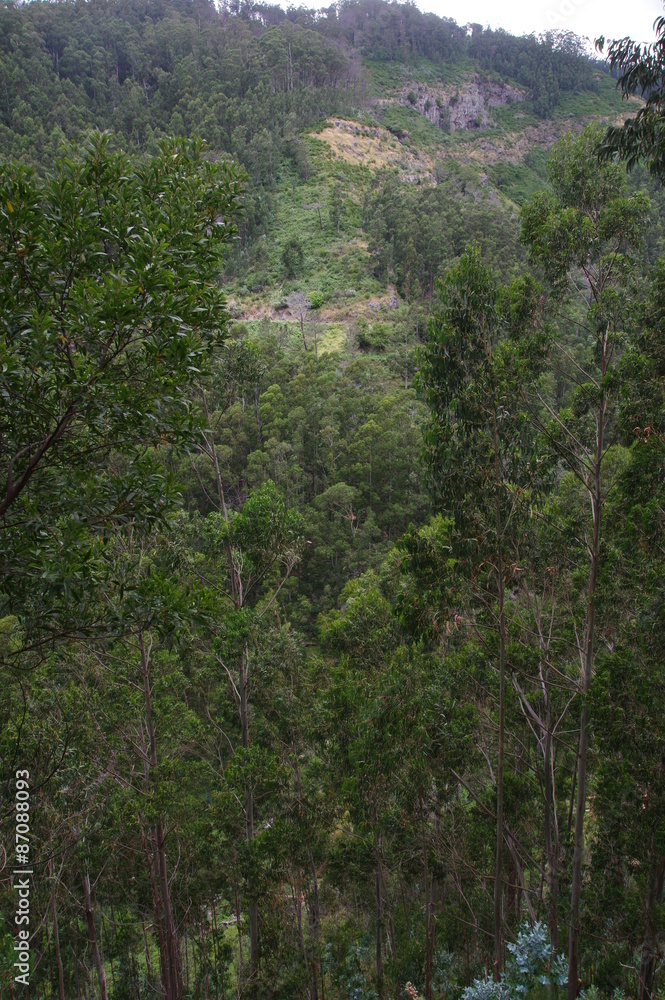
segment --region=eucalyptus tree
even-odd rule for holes
[[[626,162],[629,170],[641,161],[647,164],[652,175],[656,176],[662,183],[665,179],[665,136],[662,114],[665,103],[665,17],[660,16],[654,23],[656,38],[653,43],[646,45],[633,41],[627,37],[609,43],[607,54],[610,71],[618,75],[617,85],[626,101],[637,94],[645,100],[633,116],[625,119],[623,125],[612,125],[607,128],[600,149],[601,159],[606,161],[616,158]],[[605,46],[605,38],[599,38],[596,43],[598,49],[602,52]]]
[[[648,199],[641,192],[629,197],[624,170],[619,164],[597,162],[603,132],[599,126],[589,126],[578,138],[568,132],[553,150],[548,169],[553,192],[536,195],[522,210],[522,236],[534,262],[541,266],[557,300],[559,332],[552,345],[557,368],[572,388],[572,404],[559,410],[555,402],[540,394],[537,401],[541,409],[537,421],[553,453],[580,484],[589,501],[590,521],[582,528],[588,563],[585,629],[579,640],[581,710],[570,915],[568,992],[570,1000],[576,997],[579,971],[580,916],[589,734],[588,694],[593,677],[596,642],[596,607],[603,537],[602,519],[607,493],[606,473],[608,454],[617,438],[615,381],[625,339],[624,331],[628,317],[630,280],[650,210]]]
[[[663,463],[665,455],[665,263],[661,260],[655,269],[620,366],[621,390],[619,421],[624,446],[618,476],[608,499],[608,552],[612,560],[605,573],[604,603],[615,609],[611,644],[600,655],[592,690],[596,760],[594,811],[598,817],[598,836],[591,848],[595,914],[613,913],[614,934],[626,939],[634,955],[640,953],[636,992],[639,1000],[652,1000],[664,933],[662,903],[665,890],[665,756],[662,720],[665,703],[665,683],[663,597],[665,538]]]
[[[474,612],[492,637],[496,635],[498,650],[490,640],[491,655],[496,655],[499,681],[499,707],[496,788],[496,838],[494,894],[494,966],[496,978],[501,973],[503,949],[502,902],[506,672],[509,629],[506,605],[506,590],[515,585],[517,561],[513,557],[526,499],[538,489],[540,470],[535,451],[535,431],[523,397],[539,376],[547,344],[546,328],[539,324],[537,298],[528,280],[501,294],[489,269],[483,265],[479,249],[469,249],[442,280],[440,309],[430,321],[429,340],[423,351],[421,377],[430,411],[425,426],[425,457],[436,505],[454,521],[451,543],[454,558],[473,583]]]
[[[287,511],[274,483],[268,482],[248,498],[239,510],[228,509],[208,515],[198,543],[207,557],[207,565],[198,570],[210,587],[217,591],[224,612],[212,634],[211,653],[228,680],[239,723],[239,745],[231,747],[233,756],[243,769],[243,815],[248,855],[251,862],[257,837],[255,791],[256,779],[250,726],[252,715],[251,701],[252,690],[260,678],[252,679],[252,661],[259,661],[265,633],[272,628],[271,619],[279,615],[279,594],[299,561],[304,543],[298,513]],[[259,926],[258,901],[261,895],[261,887],[257,879],[250,875],[247,892],[250,923],[250,981],[253,992],[258,988],[259,964]],[[223,565],[226,572],[226,580],[219,578]],[[234,678],[228,663],[235,665]]]
[[[238,758],[246,761],[243,794],[243,810],[246,842],[251,855],[256,837],[254,786],[250,729],[251,667],[254,651],[258,654],[270,616],[278,613],[278,595],[300,560],[304,543],[299,516],[288,509],[275,486],[270,480],[233,509],[227,499],[228,488],[219,458],[221,420],[226,409],[249,387],[253,390],[263,372],[262,364],[244,344],[233,344],[213,374],[212,384],[199,386],[201,406],[206,421],[191,456],[193,467],[212,510],[201,524],[195,521],[190,528],[192,548],[201,550],[207,562],[196,569],[196,574],[221,601],[219,620],[211,635],[211,652],[229,682],[240,725]],[[248,886],[250,929],[250,981],[253,992],[258,988],[259,966],[259,929],[258,898],[261,891],[255,877]],[[211,489],[206,488],[202,473],[212,482]],[[228,663],[234,663],[234,676]]]

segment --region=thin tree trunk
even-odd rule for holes
[[[308,958],[302,923],[302,895],[297,884],[293,884],[291,888],[296,917],[296,921],[300,946],[306,971],[308,971]]]
[[[552,954],[556,955],[559,950],[558,900],[559,894],[559,827],[556,815],[556,805],[554,787],[554,766],[552,754],[552,715],[550,703],[549,674],[548,670],[543,671],[542,660],[539,671],[543,694],[545,716],[541,723],[541,728],[545,741],[543,756],[543,796],[544,800],[543,821],[545,840],[545,852],[547,859],[547,924]]]
[[[239,682],[240,704],[239,708],[240,713],[242,745],[245,750],[249,748],[249,730],[248,685],[248,673],[249,651],[246,643],[240,659]],[[249,898],[248,907],[250,927],[250,978],[255,991],[258,977],[259,956],[258,951],[258,907],[255,899]],[[245,786],[245,813],[246,838],[249,843],[254,840],[254,825],[253,792],[251,780],[247,779]]]
[[[430,877],[426,860],[425,867],[425,977],[425,1000],[432,1000],[432,974],[433,952],[434,935],[433,934],[433,916],[432,897],[434,886],[434,881]]]
[[[93,956],[94,963],[96,968],[100,992],[100,1000],[107,1000],[107,990],[105,970],[101,957],[99,949],[93,910],[91,900],[90,880],[87,871],[83,876],[84,904],[85,914]]]
[[[425,904],[424,908],[425,922],[425,1000],[431,1000],[432,951],[432,931],[431,927],[432,915],[432,909],[431,905],[433,881],[430,877],[427,846],[427,840],[425,830],[425,804],[420,794],[418,798],[419,813],[421,821],[422,845],[423,856]]]
[[[218,942],[218,932],[216,916],[216,909],[214,896],[212,902],[213,924],[213,951],[215,971],[215,994],[216,1000],[219,1000],[219,965]]]
[[[73,924],[73,928],[74,944],[69,944],[74,958],[74,973],[77,996],[77,1000],[80,1000],[81,993],[80,992],[80,987],[78,967],[78,944],[77,923],[76,920]]]
[[[377,989],[380,997],[382,995],[383,981],[382,952],[382,905],[381,882],[381,872],[380,867],[379,852],[377,852],[377,860],[375,874],[375,910],[376,932],[376,944],[375,955],[376,969]]]
[[[130,950],[132,982],[133,987],[136,991],[136,997],[140,1000],[141,996],[139,978],[135,955],[134,949],[132,946]]]
[[[238,975],[237,979],[238,983],[238,997],[240,994],[240,983],[242,979],[244,962],[243,957],[242,935],[241,928],[241,918],[240,897],[236,886],[235,891],[236,913],[236,924],[238,936],[239,953],[238,970]]]
[[[315,862],[309,839],[307,845],[308,860],[312,879],[312,892],[309,897],[310,929],[312,944],[312,954],[311,958],[312,970],[311,976],[312,984],[312,1000],[318,1000],[319,939],[320,909],[318,880]],[[297,756],[295,743],[292,743],[294,766],[294,774],[297,782],[301,819],[305,822],[305,803],[304,794]],[[307,964],[307,956],[304,960]]]
[[[172,1000],[169,983],[167,951],[162,918],[162,905],[151,855],[155,850],[149,848],[142,830],[141,835],[149,873],[150,880],[153,892],[153,900],[155,915],[155,924],[157,928],[159,946],[162,993],[166,1000]]]
[[[548,925],[550,945],[553,954],[557,955],[558,949],[558,837],[554,822],[554,796],[552,768],[552,735],[549,693],[545,682],[544,686],[546,691],[544,772],[544,833],[548,867]]]
[[[652,859],[648,894],[646,906],[646,925],[641,954],[637,1000],[652,1000],[656,961],[658,953],[658,934],[657,909],[662,902],[665,877],[665,861],[658,857],[655,835],[651,843]]]
[[[113,991],[114,997],[116,992],[116,984],[114,967],[113,962],[113,945],[111,940],[109,940],[109,961],[111,972]],[[103,946],[104,914],[100,906],[101,917],[100,926],[100,946],[102,957],[104,961]],[[113,913],[113,906],[112,909],[112,919],[114,925],[115,921]]]
[[[501,480],[497,420],[496,411],[493,412],[493,422],[495,478],[495,521],[498,580],[500,646],[499,655],[499,731],[497,777],[496,840],[495,859],[494,908],[494,973],[496,981],[500,978],[502,967],[502,904],[503,900],[502,885],[502,870],[504,827],[504,758],[505,736],[505,680],[506,634],[504,579],[502,543],[501,502]]]
[[[158,866],[163,912],[166,928],[166,942],[172,995],[174,1000],[180,1000],[182,993],[182,977],[179,946],[171,902],[170,889],[168,881],[163,824],[159,820],[155,828],[155,841],[158,860]]]
[[[250,744],[249,735],[249,705],[248,701],[249,651],[246,642],[238,664],[240,704],[239,711],[241,726],[241,738],[243,749],[247,750]],[[258,910],[257,900],[250,896],[248,907],[250,930],[250,978],[254,996],[258,985],[259,957]],[[227,549],[232,600],[236,609],[240,610],[243,606],[242,582],[234,558],[230,543]],[[254,838],[254,822],[253,791],[250,778],[245,783],[245,799],[244,806],[246,833],[246,838],[250,843]],[[208,453],[212,460],[215,472],[220,505],[224,519],[228,522],[228,516],[214,440],[212,436],[206,439]],[[257,421],[261,438],[261,429],[258,408],[258,391],[256,397]],[[205,393],[202,393],[204,408],[209,423],[209,415]],[[304,340],[303,318],[301,313],[301,328]]]
[[[52,885],[51,890],[51,904],[53,924],[53,933],[54,945],[58,975],[59,1000],[65,1000],[64,983],[64,975],[60,947],[58,922],[56,902],[56,883],[52,849],[51,833],[49,829],[49,849],[50,853],[49,866]]]
[[[602,493],[601,495],[601,470],[604,448],[604,433],[606,402],[603,395],[596,415],[596,451],[593,470],[592,503],[593,535],[589,576],[586,633],[582,695],[583,700],[581,714],[574,838],[568,966],[568,1000],[576,1000],[579,981],[580,916],[582,888],[582,866],[584,850],[584,826],[587,785],[587,758],[589,735],[587,696],[591,685],[594,656],[595,622],[595,598],[600,556]],[[602,374],[605,375],[605,359],[607,332],[602,340]]]
[[[318,881],[315,863],[310,844],[308,843],[307,847],[309,864],[312,876],[312,895],[310,903],[310,930],[312,941],[312,1000],[318,1000],[318,979],[319,957],[319,933],[320,911]]]
[[[144,944],[148,982],[151,983],[152,977],[152,971],[149,948],[145,923],[145,921],[142,917],[142,925]]]
[[[576,796],[577,781],[579,757],[579,742],[578,745],[578,749],[575,757],[575,761],[572,781],[571,786],[571,793],[569,807],[567,827],[567,836],[570,838],[572,827],[573,812]]]
[[[160,927],[163,919],[165,932],[160,940],[162,964],[162,979],[168,1000],[180,1000],[182,992],[182,978],[176,930],[173,917],[167,871],[163,826],[160,819],[154,827],[152,835],[154,866],[152,874],[156,908],[159,912],[158,920]],[[137,640],[140,654],[146,724],[149,742],[149,766],[152,770],[157,768],[156,737],[152,713],[149,668],[149,654],[146,650],[143,631],[139,630]]]

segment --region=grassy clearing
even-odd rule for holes
[[[554,110],[553,116],[555,120],[574,118],[586,120],[612,118],[633,113],[642,102],[637,100],[629,102],[623,101],[620,94],[616,89],[615,82],[606,74],[598,73],[597,78],[598,88],[596,92],[586,91],[578,93],[566,92],[561,93],[559,103]]]
[[[407,83],[422,83],[431,85],[460,83],[475,71],[474,62],[466,57],[457,61],[440,64],[436,64],[425,58],[418,59],[409,64],[398,63],[387,59],[382,60],[363,58],[363,65],[369,77],[371,93],[375,96],[384,97],[397,92]]]
[[[412,108],[393,104],[386,104],[379,115],[382,126],[402,141],[407,149],[423,151],[430,155],[435,154],[439,151],[445,149],[450,140],[450,136],[437,127],[427,118]]]
[[[349,343],[348,331],[346,324],[338,323],[327,325],[321,335],[317,335],[318,343],[318,354],[338,352],[342,352],[348,349]]]
[[[534,194],[543,187],[543,179],[536,171],[525,164],[515,164],[506,162],[492,165],[486,169],[491,183],[503,194],[516,204],[520,206]]]
[[[516,132],[521,132],[528,127],[539,127],[544,120],[533,112],[533,106],[531,102],[525,101],[520,103],[508,104],[491,108],[492,117],[499,127],[511,133]]]

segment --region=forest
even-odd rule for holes
[[[665,17],[648,49],[625,39],[589,50],[571,33],[516,37],[383,0],[347,0],[323,10],[204,0],[5,0],[0,10],[0,678],[0,997],[40,1000],[662,1000],[665,995],[665,169]]]

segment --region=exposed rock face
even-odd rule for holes
[[[491,108],[524,100],[524,93],[516,88],[506,84],[484,82],[476,78],[461,89],[451,92],[449,88],[434,88],[421,84],[412,87],[404,86],[398,102],[404,106],[411,106],[439,127],[450,132],[483,128],[491,123]]]

